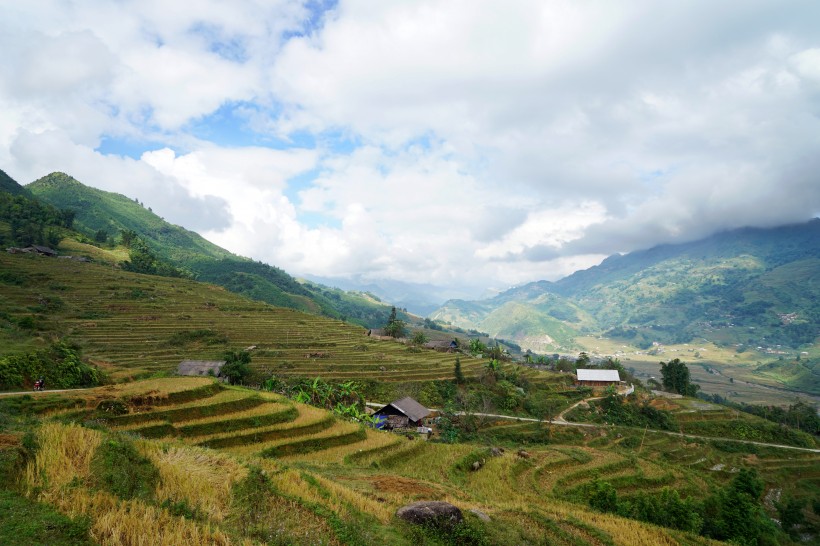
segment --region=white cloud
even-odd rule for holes
[[[443,285],[500,286],[544,278],[557,278],[608,254],[707,235],[715,230],[804,220],[820,211],[816,151],[820,145],[820,40],[814,21],[820,20],[820,4],[737,0],[718,4],[701,0],[682,3],[512,0],[503,4],[489,0],[382,2],[342,0],[311,27],[306,21],[319,17],[302,2],[199,0],[182,4],[156,0],[79,3],[37,0],[6,9],[0,25],[0,45],[9,60],[0,69],[0,161],[24,181],[62,169],[93,185],[141,197],[174,222],[202,228],[216,243],[298,273],[368,279],[388,278]],[[191,128],[227,104],[241,104],[236,114],[247,119],[253,147],[214,121],[211,142]],[[105,135],[161,143],[138,159],[101,155],[93,150]]]

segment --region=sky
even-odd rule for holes
[[[300,275],[428,284],[462,297],[542,279],[553,280],[600,262],[607,255],[700,238],[727,229],[807,221],[820,211],[820,1],[746,0],[663,2],[652,0],[424,0],[364,1],[206,0],[0,1],[0,168],[24,185],[55,170],[68,173],[87,185],[137,198],[168,221],[196,231],[220,246]]]

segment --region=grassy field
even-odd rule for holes
[[[138,544],[141,536],[154,536],[165,544],[251,544],[261,540],[284,544],[531,544],[616,545],[711,544],[704,538],[591,510],[583,497],[594,480],[606,480],[622,499],[670,488],[695,499],[730,481],[738,468],[756,468],[766,483],[767,496],[813,498],[820,486],[820,461],[817,454],[680,438],[633,429],[550,427],[546,424],[501,421],[485,426],[472,443],[446,444],[364,429],[354,423],[336,420],[327,412],[267,393],[225,386],[209,390],[206,378],[165,378],[66,394],[82,406],[56,411],[34,430],[36,445],[14,503],[39,502],[44,510],[57,509],[71,533],[87,531],[90,540],[105,544]],[[417,500],[444,500],[459,506],[468,516],[463,530],[471,539],[438,540],[395,519],[397,508]],[[690,422],[719,422],[728,416],[717,406],[686,400],[675,401],[677,414],[690,416]],[[158,438],[141,438],[133,422],[169,425],[175,431]],[[128,406],[128,414],[112,417],[94,409],[104,400],[117,400]],[[270,425],[252,420],[292,410],[286,420]],[[6,431],[6,445],[23,443],[24,432]],[[105,479],[112,467],[130,469],[113,482]],[[237,438],[239,443],[218,447],[218,441]],[[476,509],[490,518],[485,522],[469,512]],[[69,416],[94,427],[71,425]],[[479,471],[470,470],[474,460],[483,462]],[[71,521],[88,523],[77,532]],[[203,440],[212,442],[213,448],[199,447]],[[207,434],[182,435],[184,429]],[[489,448],[493,445],[504,449],[493,454]]]

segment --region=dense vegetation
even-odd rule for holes
[[[9,245],[23,247],[35,245],[57,246],[62,238],[63,228],[72,228],[74,217],[74,211],[61,210],[32,198],[24,193],[14,195],[10,193],[0,192],[0,221],[8,226],[8,232],[0,231],[0,247]]]
[[[104,377],[100,370],[94,366],[82,361],[77,347],[70,346],[63,342],[53,344],[50,348],[19,355],[10,355],[0,358],[0,390],[12,390],[30,387],[38,379],[43,378],[47,387],[62,389],[94,386],[100,384]]]

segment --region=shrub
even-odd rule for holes
[[[91,466],[96,485],[124,500],[139,498],[145,500],[150,500],[153,496],[156,485],[160,478],[159,472],[150,460],[139,454],[132,442],[121,436],[110,439],[99,446],[92,459]]]
[[[94,386],[100,384],[104,378],[103,373],[96,367],[81,361],[78,349],[63,342],[53,344],[50,348],[22,355],[8,356],[0,360],[0,389],[21,388],[34,382],[35,378],[43,377],[48,388],[72,388]]]
[[[270,457],[272,458],[296,454],[304,454],[319,451],[333,447],[346,445],[367,439],[365,428],[361,428],[356,431],[340,435],[320,438],[314,438],[276,446],[264,450],[259,454],[264,457]]]
[[[119,400],[102,400],[97,406],[97,411],[108,415],[123,415],[128,413],[128,406],[123,402]]]

